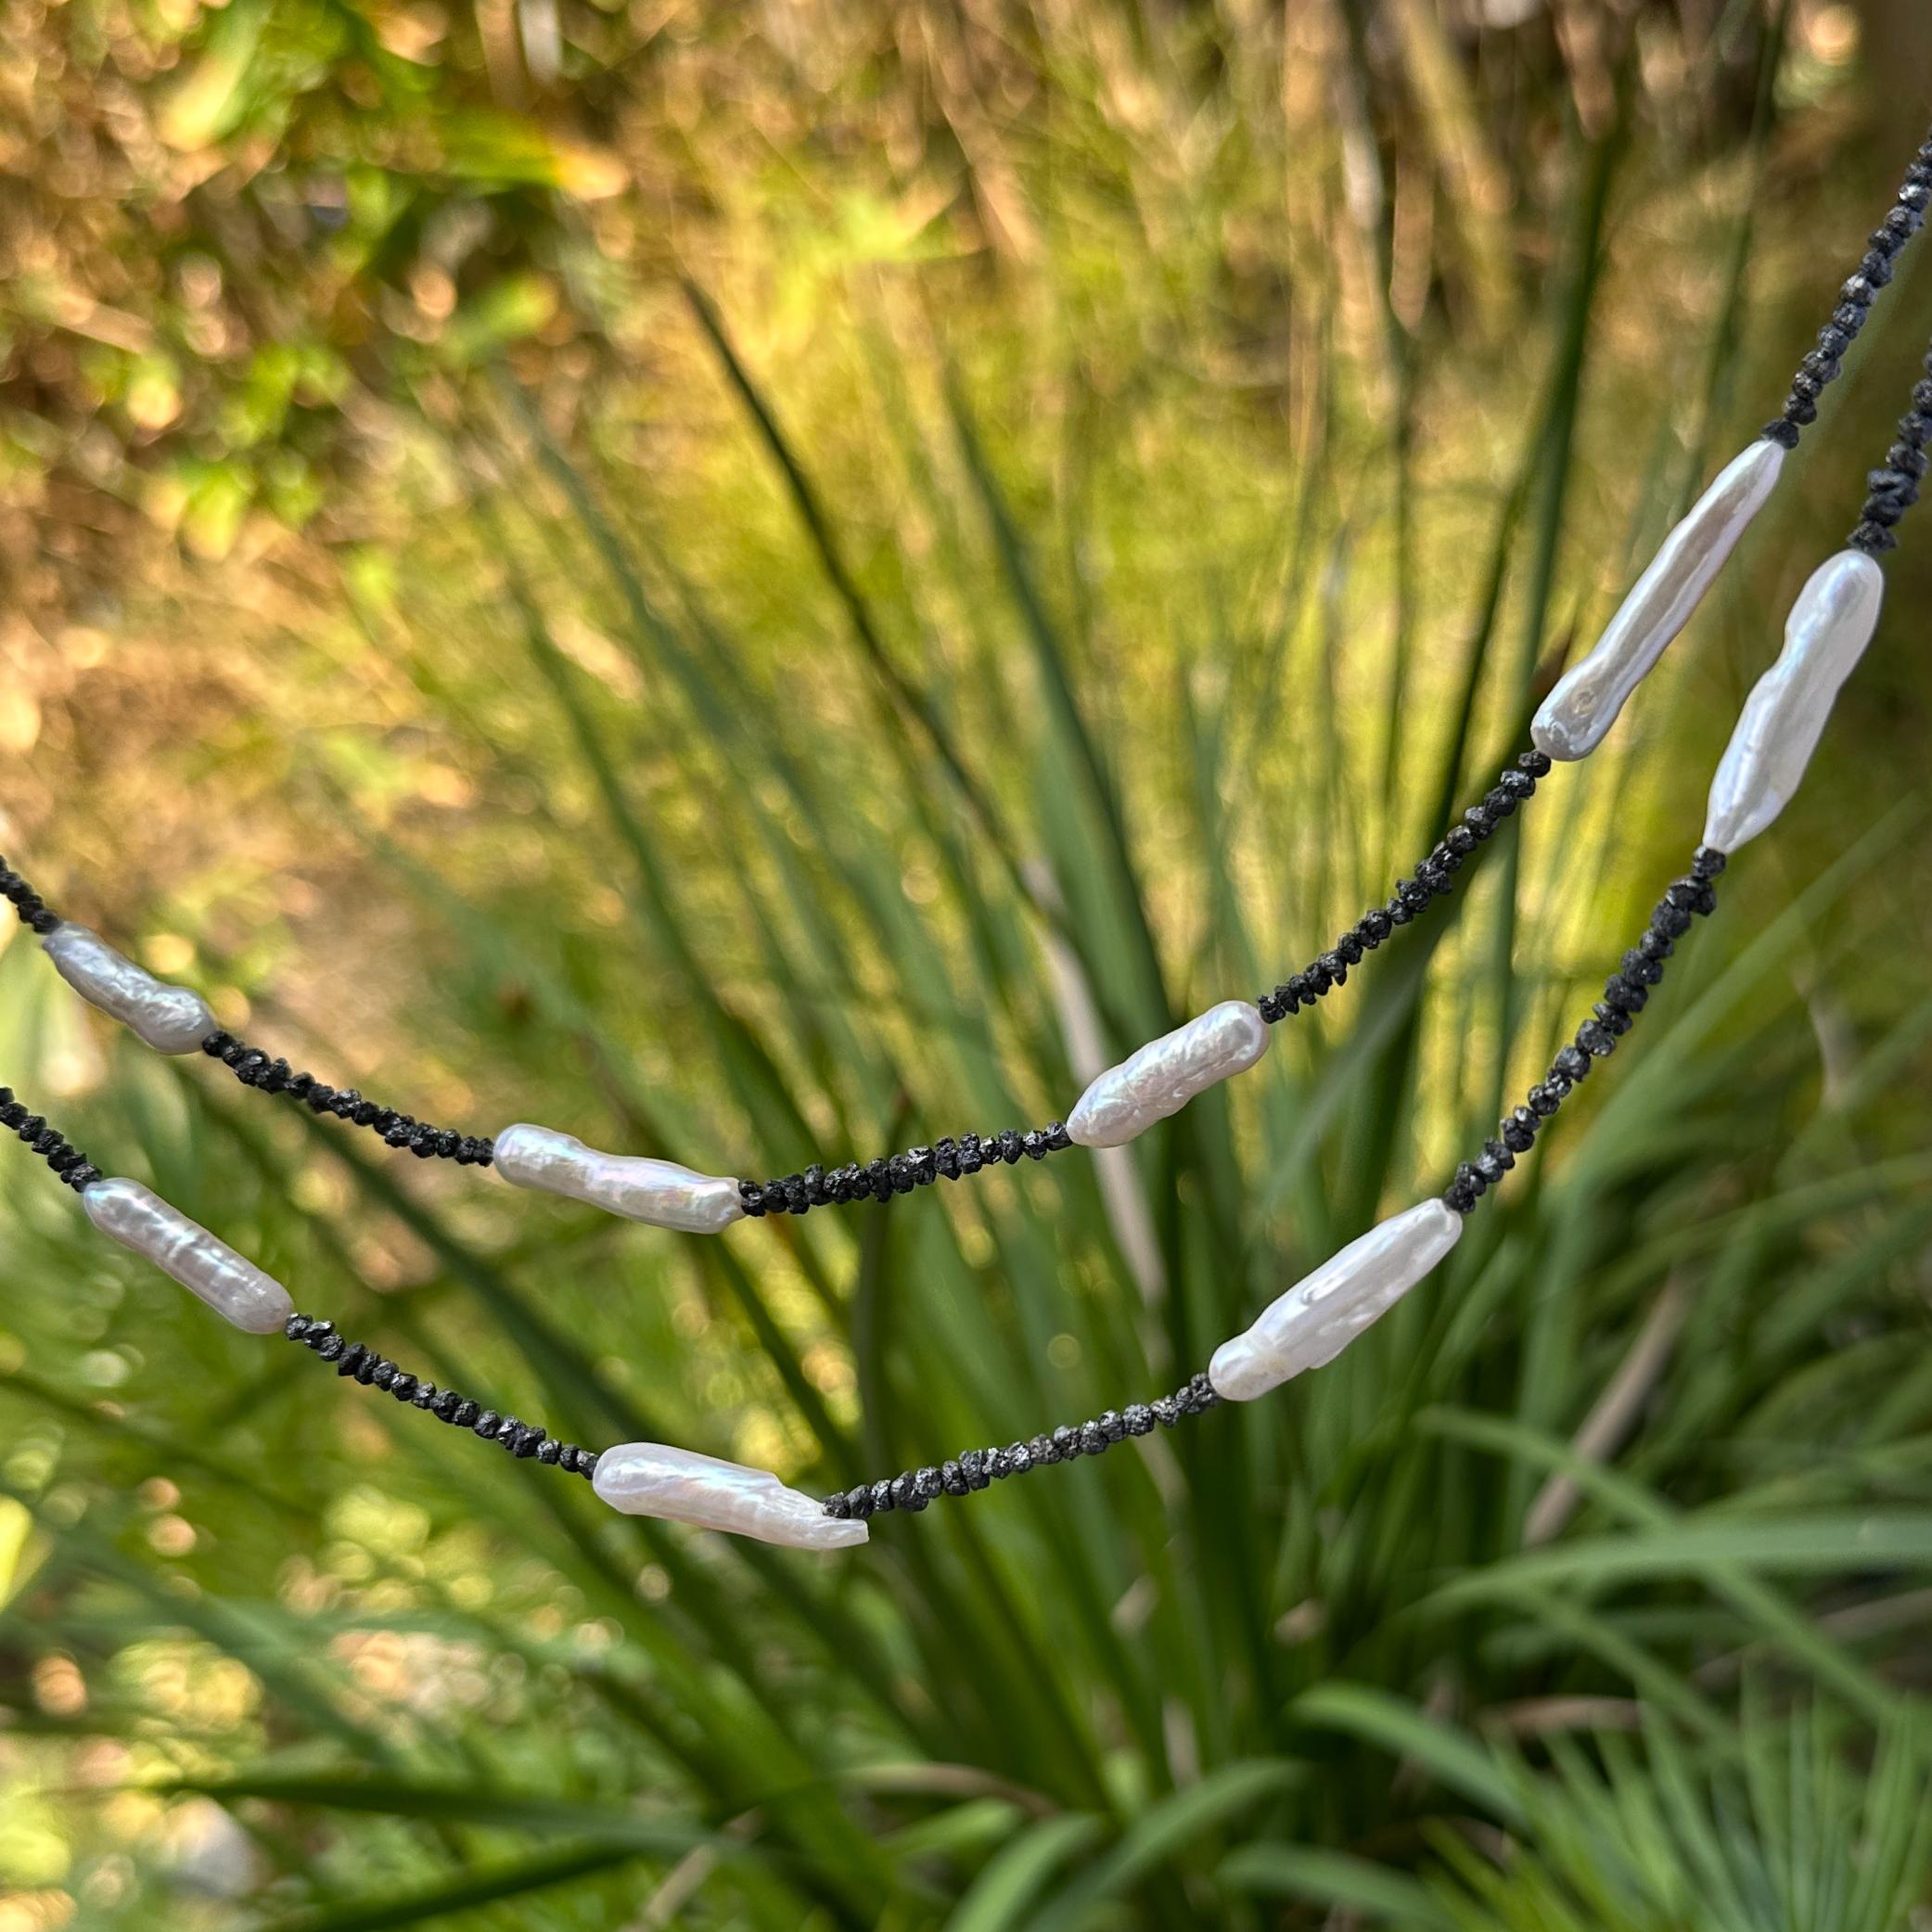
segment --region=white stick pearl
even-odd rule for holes
[[[598,1458],[592,1486],[601,1500],[625,1514],[646,1516],[746,1536],[771,1543],[808,1550],[838,1549],[866,1542],[869,1531],[863,1521],[828,1516],[818,1500],[784,1485],[771,1473],[658,1442],[633,1442],[604,1451]]]
[[[293,1312],[293,1302],[284,1287],[248,1260],[142,1184],[122,1177],[92,1183],[81,1195],[83,1208],[95,1227],[160,1269],[237,1327],[254,1335],[279,1331]]]
[[[504,1178],[518,1185],[561,1195],[636,1221],[688,1233],[717,1233],[740,1219],[745,1211],[736,1180],[703,1175],[675,1163],[648,1158],[620,1156],[594,1149],[567,1133],[521,1122],[499,1132],[493,1143],[493,1164]]]
[[[1625,702],[1687,622],[1778,480],[1786,453],[1782,445],[1767,439],[1753,443],[1724,469],[1665,541],[1590,653],[1563,676],[1534,717],[1531,735],[1537,747],[1555,761],[1579,761],[1596,748],[1613,726]]]
[[[1460,1237],[1464,1219],[1439,1197],[1390,1218],[1350,1244],[1271,1304],[1249,1329],[1220,1346],[1211,1360],[1208,1376],[1216,1392],[1228,1401],[1251,1401],[1303,1372],[1327,1363],[1441,1261]]]
[[[161,982],[83,925],[64,921],[43,938],[43,947],[62,978],[86,1001],[125,1025],[152,1048],[170,1055],[194,1052],[217,1029],[213,1013],[203,999],[190,989]]]
[[[1748,696],[1711,787],[1703,843],[1731,853],[1769,826],[1798,789],[1827,722],[1835,698],[1869,644],[1882,608],[1885,578],[1874,557],[1848,549],[1828,560],[1809,581],[1789,615],[1782,655]]]
[[[1130,1058],[1102,1073],[1091,1083],[1067,1120],[1067,1131],[1073,1143],[1091,1147],[1116,1146],[1129,1142],[1210,1086],[1254,1065],[1268,1050],[1272,1032],[1257,1007],[1245,1001],[1225,1001],[1136,1051]]]

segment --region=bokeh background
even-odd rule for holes
[[[802,1],[711,8],[685,0],[12,0],[0,18],[0,846],[47,894],[318,1076],[480,1133],[519,1118],[755,1177],[1064,1111],[1092,1066],[1220,996],[1258,993],[1378,899],[1521,739],[1526,712],[1705,478],[1772,413],[1932,117],[1932,19],[1918,0]],[[0,1151],[0,1927],[638,1932],[654,1927],[1886,1928],[1911,1922],[1932,1864],[1932,1143],[1926,516],[1889,569],[1889,610],[1797,806],[1740,860],[1648,1015],[1430,1282],[1333,1366],[1260,1405],[876,1529],[868,1550],[823,1562],[643,1523],[224,1325],[97,1237],[25,1150]],[[898,1202],[685,1240],[408,1159],[96,1024],[12,924],[0,950],[0,1071],[110,1170],[147,1178],[359,1337],[584,1442],[663,1437],[828,1488],[1169,1388],[1302,1269],[1441,1182],[1576,1022],[1695,836],[1709,769],[1800,582],[1849,531],[1929,333],[1932,274],[1920,240],[1724,584],[1596,759],[1556,774],[1448,904],[1226,1088],[1105,1170],[1079,1155]]]

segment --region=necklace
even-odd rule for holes
[[[1932,440],[1931,352],[1847,547],[1814,572],[1788,616],[1784,651],[1749,695],[1712,785],[1703,840],[1550,1068],[1439,1196],[1382,1222],[1281,1296],[1172,1395],[855,1487],[819,1502],[766,1473],[657,1442],[591,1452],[416,1375],[296,1309],[283,1286],[136,1182],[108,1178],[57,1130],[0,1087],[0,1120],[80,1196],[90,1221],[249,1333],[281,1332],[338,1370],[510,1451],[587,1478],[612,1507],[810,1549],[864,1542],[871,1516],[981,1491],[996,1480],[1106,1449],[1231,1401],[1247,1401],[1330,1360],[1446,1258],[1479,1200],[1530,1150],[1542,1125],[1631,1028],[1695,917],[1711,915],[1729,855],[1772,825],[1798,788],[1840,689],[1872,639],[1883,603],[1881,558],[1919,493]],[[319,1082],[220,1030],[199,994],[156,979],[86,928],[62,921],[20,876],[0,861],[0,889],[74,990],[162,1053],[208,1052],[253,1088],[288,1094],[427,1158],[499,1168],[507,1178],[687,1232],[716,1232],[740,1218],[894,1194],[1070,1146],[1120,1146],[1265,1054],[1272,1025],[1346,982],[1349,969],[1428,905],[1557,761],[1587,756],[1693,613],[1762,503],[1932,198],[1932,142],[1926,144],[1791,388],[1784,413],[1719,476],[1660,548],[1591,653],[1560,680],[1532,723],[1533,744],[1415,870],[1312,965],[1253,1004],[1224,1001],[1097,1077],[1063,1124],[935,1143],[889,1158],[753,1184],[696,1174],[672,1163],[603,1154],[553,1130],[519,1125],[486,1141],[433,1127]]]

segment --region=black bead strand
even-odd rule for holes
[[[830,1168],[815,1163],[801,1172],[760,1183],[739,1182],[739,1195],[748,1217],[779,1214],[805,1215],[812,1208],[870,1199],[882,1202],[940,1180],[956,1181],[995,1165],[1013,1165],[1024,1158],[1037,1161],[1074,1145],[1061,1120],[1043,1128],[949,1137],[890,1157]]]
[[[1540,750],[1526,751],[1500,774],[1498,781],[1414,869],[1414,876],[1400,880],[1387,904],[1370,910],[1309,966],[1286,979],[1256,1002],[1263,1019],[1272,1025],[1314,1003],[1347,980],[1349,969],[1383,942],[1396,928],[1407,924],[1452,889],[1452,876],[1509,815],[1534,794],[1538,781],[1551,771],[1551,760]]]
[[[1063,1425],[1004,1447],[967,1450],[938,1465],[927,1465],[835,1493],[824,1501],[825,1515],[840,1519],[865,1519],[895,1510],[916,1514],[942,1496],[962,1497],[988,1488],[992,1482],[1085,1455],[1099,1455],[1119,1441],[1167,1427],[1221,1404],[1205,1373],[1197,1373],[1175,1393],[1148,1403],[1133,1403],[1079,1425]]]
[[[1898,256],[1922,224],[1932,198],[1932,138],[1918,148],[1889,211],[1872,235],[1858,268],[1841,288],[1837,305],[1817,339],[1817,346],[1804,357],[1794,377],[1783,414],[1764,428],[1763,435],[1788,449],[1797,448],[1802,429],[1816,420],[1821,391],[1841,373],[1842,359],[1862,328],[1877,293],[1892,280]],[[1869,507],[1861,530],[1887,531],[1890,526],[1872,518]],[[1857,546],[1881,550],[1891,546],[1874,537]]]
[[[1716,907],[1714,880],[1725,869],[1726,854],[1701,845],[1695,851],[1689,874],[1672,882],[1653,912],[1649,925],[1606,983],[1604,999],[1595,1004],[1593,1017],[1580,1025],[1571,1042],[1557,1052],[1544,1079],[1530,1089],[1524,1102],[1499,1124],[1498,1135],[1476,1160],[1460,1164],[1443,1197],[1460,1215],[1469,1215],[1484,1194],[1532,1146],[1538,1131],[1592,1069],[1596,1059],[1609,1056],[1647,1003],[1651,989],[1660,982],[1676,940],[1689,928],[1694,915],[1708,916]]]
[[[328,1319],[312,1318],[298,1312],[288,1318],[283,1333],[334,1366],[339,1375],[381,1390],[396,1400],[495,1444],[518,1459],[531,1460],[588,1478],[595,1475],[597,1453],[556,1440],[540,1426],[480,1407],[475,1401],[405,1371],[359,1342],[346,1341]]]
[[[489,1138],[466,1135],[425,1122],[365,1098],[355,1089],[336,1089],[228,1033],[218,1030],[200,1043],[202,1052],[228,1068],[243,1085],[267,1094],[287,1095],[319,1115],[326,1113],[377,1133],[390,1148],[408,1151],[419,1158],[446,1158],[460,1166],[489,1166],[493,1158],[493,1142]]]
[[[42,937],[49,934],[62,923],[59,915],[51,910],[29,882],[0,856],[0,893],[12,906],[20,923]]]
[[[10,1087],[0,1086],[0,1126],[11,1132],[36,1155],[45,1160],[58,1181],[79,1193],[103,1177],[100,1171],[58,1130],[19,1100]]]
[[[1868,495],[1859,523],[1849,538],[1849,544],[1875,559],[1897,546],[1896,527],[1918,499],[1928,467],[1927,445],[1932,443],[1932,350],[1922,364],[1926,377],[1913,388],[1909,411],[1900,419],[1896,438],[1880,467],[1867,473]]]

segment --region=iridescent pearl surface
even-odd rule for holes
[[[649,1158],[619,1156],[592,1148],[567,1133],[521,1122],[495,1135],[493,1163],[503,1177],[518,1185],[561,1195],[631,1219],[683,1232],[717,1233],[740,1219],[745,1212],[736,1180],[703,1175],[672,1162]]]
[[[1665,541],[1590,653],[1565,674],[1535,715],[1531,727],[1534,745],[1554,760],[1575,761],[1594,749],[1610,730],[1628,697],[1688,621],[1778,479],[1787,452],[1777,442],[1760,439],[1732,461]]]
[[[146,1044],[166,1054],[192,1053],[217,1028],[212,1011],[197,992],[156,979],[84,926],[64,921],[43,938],[42,946],[63,979],[86,1001],[131,1029]]]
[[[1836,697],[1868,646],[1882,608],[1885,582],[1880,565],[1865,553],[1847,549],[1828,560],[1809,581],[1787,619],[1784,649],[1747,698],[1712,784],[1703,843],[1731,853],[1772,824],[1798,787],[1826,723]]]
[[[817,1499],[785,1486],[774,1474],[662,1443],[634,1442],[606,1450],[599,1455],[592,1485],[600,1498],[617,1510],[749,1537],[770,1543],[808,1550],[838,1549],[865,1543],[869,1530],[863,1521],[829,1517]]]
[[[1307,1370],[1325,1365],[1442,1260],[1461,1236],[1463,1219],[1439,1197],[1387,1220],[1350,1244],[1271,1304],[1249,1329],[1222,1345],[1211,1359],[1208,1377],[1218,1394],[1231,1401],[1251,1401]]]
[[[1067,1132],[1074,1143],[1093,1148],[1124,1145],[1176,1111],[1207,1088],[1254,1065],[1267,1052],[1272,1033],[1256,1006],[1244,1001],[1225,1001],[1136,1051],[1130,1058],[1102,1073],[1091,1083],[1067,1120]]]
[[[232,1248],[141,1184],[121,1177],[94,1182],[81,1195],[83,1208],[95,1227],[157,1266],[235,1325],[249,1333],[264,1335],[280,1331],[294,1310],[286,1288]]]

